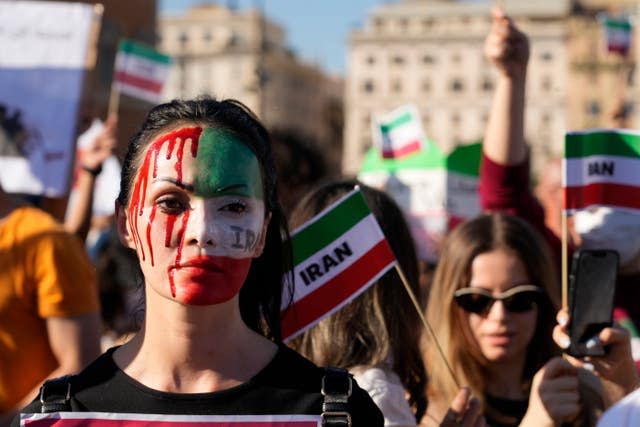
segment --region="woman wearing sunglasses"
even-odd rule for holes
[[[579,419],[589,425],[588,414],[581,413],[579,391],[578,370],[560,357],[552,336],[559,299],[559,285],[544,241],[527,223],[515,217],[502,214],[491,214],[478,217],[462,224],[453,231],[445,242],[432,286],[426,313],[445,356],[459,384],[470,386],[473,395],[480,396],[485,417],[489,426],[553,426]],[[441,419],[458,388],[432,339],[428,335],[425,350],[425,362],[429,377],[428,396],[429,404],[425,424],[430,425]]]

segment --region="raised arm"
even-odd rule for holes
[[[506,166],[516,165],[524,162],[527,156],[527,150],[524,138],[524,109],[526,70],[529,57],[529,44],[527,36],[516,28],[511,19],[504,14],[502,10],[497,8],[492,11],[492,25],[490,34],[486,37],[484,49],[485,55],[498,71],[498,78],[497,83],[483,145],[483,150],[486,156],[495,163]]]
[[[64,225],[68,231],[79,236],[84,241],[89,231],[91,223],[93,200],[96,179],[101,170],[103,162],[111,155],[116,144],[117,117],[113,115],[108,118],[104,124],[104,126],[91,145],[86,150],[79,161],[81,162],[76,185],[76,198],[69,208]]]

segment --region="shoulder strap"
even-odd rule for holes
[[[321,392],[324,397],[321,418],[323,427],[351,427],[352,423],[351,417],[349,410],[348,400],[352,393],[352,379],[347,370],[338,368],[327,367],[322,378],[322,385]]]
[[[71,382],[72,376],[66,375],[61,377],[45,381],[41,387],[40,390],[39,396],[41,404],[41,413],[62,412],[71,411],[70,399],[71,397]]]

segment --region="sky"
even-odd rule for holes
[[[363,26],[370,11],[377,5],[390,2],[390,0],[236,0],[231,3],[236,3],[240,9],[263,6],[269,19],[283,27],[286,33],[287,44],[299,57],[317,64],[326,71],[337,74],[344,75],[345,71],[346,53],[348,36],[352,29],[359,28]],[[230,0],[158,0],[159,13],[178,13],[195,4],[210,3],[228,4]]]

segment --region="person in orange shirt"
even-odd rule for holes
[[[7,193],[0,186],[0,426],[8,425],[16,412],[34,398],[38,388],[44,379],[77,372],[100,353],[100,319],[95,272],[79,239],[65,230],[55,219],[45,212],[25,204]]]

